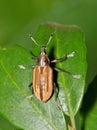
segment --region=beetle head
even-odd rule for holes
[[[41,54],[46,54],[46,52],[47,46],[42,46],[41,49]]]

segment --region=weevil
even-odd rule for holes
[[[70,53],[65,55],[61,58],[50,61],[50,60],[46,53],[47,46],[48,46],[53,36],[53,34],[51,34],[47,43],[46,46],[41,46],[41,52],[39,57],[36,57],[32,59],[36,61],[37,61],[37,65],[36,66],[32,66],[33,70],[32,83],[29,85],[31,86],[35,96],[40,100],[44,102],[46,102],[52,97],[54,89],[55,84],[54,81],[54,74],[53,70],[57,71],[58,72],[63,72],[68,74],[75,78],[80,78],[80,75],[76,75],[71,73],[64,70],[63,70],[56,68],[52,68],[51,65],[52,63],[56,63],[67,59],[74,56],[75,52],[74,51]],[[30,36],[33,42],[38,46],[39,46],[39,45],[32,36]],[[25,67],[21,65],[19,65],[20,68],[25,69]],[[32,97],[31,95],[30,97]]]

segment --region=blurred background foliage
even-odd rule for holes
[[[87,86],[91,83],[90,87],[91,86],[95,84],[92,83],[97,80],[97,34],[97,0],[48,0],[40,0],[42,1],[36,0],[15,0],[17,1],[9,0],[0,0],[0,46],[6,47],[13,44],[19,44],[25,47],[25,48],[30,49],[32,44],[32,42],[29,37],[29,33],[30,33],[34,34],[40,24],[45,22],[48,21],[52,21],[68,25],[79,25],[85,33],[85,41],[87,48],[87,57],[88,65],[87,82]],[[97,87],[97,85],[94,86]],[[92,80],[95,79],[96,79],[96,80]],[[91,92],[92,94],[92,89]]]

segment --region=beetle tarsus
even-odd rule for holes
[[[22,65],[18,65],[19,68],[22,69],[26,69],[26,66]]]
[[[28,99],[33,99],[31,98],[35,95],[32,94],[32,95],[25,97]]]
[[[22,69],[32,68],[32,70],[35,66],[32,65],[30,66],[18,65],[19,68]]]
[[[67,54],[67,58],[70,58],[74,56],[76,52],[74,51],[69,54]]]

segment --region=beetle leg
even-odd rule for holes
[[[33,87],[33,83],[31,82],[28,86],[32,93],[33,94],[34,94],[33,89],[32,85]]]
[[[58,96],[59,90],[55,83],[54,84],[54,92],[55,100],[54,100],[57,107],[62,111],[63,111],[62,106],[61,104]]]
[[[21,69],[25,69],[30,68],[34,69],[35,66],[34,65],[26,66],[22,65],[18,65],[19,68]],[[33,57],[32,60],[35,60],[37,63],[39,60],[39,58],[37,57]]]
[[[58,102],[57,104],[59,90],[57,85],[56,84],[55,82],[54,84],[54,99],[56,100],[54,100],[56,104],[58,107],[59,108]]]
[[[57,85],[56,84],[55,82],[54,85],[54,89],[55,101],[56,101],[58,97],[59,89]]]
[[[75,55],[75,51],[72,52],[68,54],[65,54],[62,58],[56,59],[51,61],[51,63],[55,63],[60,62],[74,56]]]
[[[32,89],[32,81],[28,86],[30,89],[31,91]]]
[[[32,95],[26,97],[29,99],[31,99],[33,96],[34,95],[32,86],[32,84],[33,86],[32,81],[28,86],[32,92]]]
[[[31,65],[33,66],[30,66],[18,65],[19,68],[22,69],[32,68],[32,69],[36,66]]]
[[[80,79],[79,78],[82,76],[80,75],[73,74],[69,72],[58,68],[54,68],[54,70],[58,72],[62,72],[67,74],[73,77],[74,78]]]
[[[29,96],[27,96],[27,99],[32,99],[33,95],[33,94]]]

